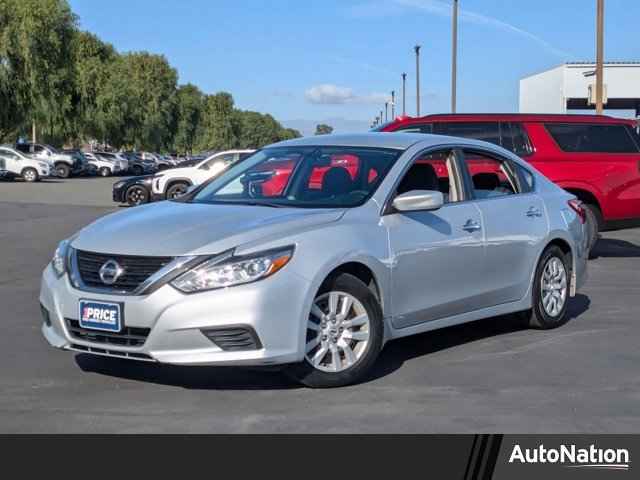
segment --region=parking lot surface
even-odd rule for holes
[[[571,321],[555,331],[526,330],[512,317],[494,318],[395,341],[386,346],[371,377],[363,384],[334,390],[310,390],[291,382],[282,373],[231,368],[175,367],[102,358],[53,350],[41,336],[38,304],[39,276],[59,241],[97,217],[119,208],[110,201],[112,179],[91,178],[53,181],[37,184],[0,182],[0,237],[3,265],[0,278],[0,432],[138,432],[245,433],[300,432],[459,433],[496,432],[562,433],[577,432],[610,433],[639,431],[640,418],[640,229],[606,232],[597,247],[598,258],[590,262],[590,281],[570,305]]]

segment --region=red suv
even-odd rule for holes
[[[477,139],[500,145],[526,160],[557,184],[575,195],[585,204],[591,225],[597,225],[598,229],[625,226],[631,220],[640,220],[640,137],[635,129],[636,121],[593,115],[498,114],[497,114],[441,114],[417,118],[403,117],[382,126],[377,130],[430,133]],[[598,237],[595,227],[592,232],[592,242]]]

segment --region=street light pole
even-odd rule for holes
[[[601,115],[603,112],[604,107],[603,103],[604,91],[604,82],[603,82],[604,66],[604,0],[597,0],[597,17],[596,52],[596,114]]]
[[[402,73],[402,115],[406,117],[406,78],[407,74],[406,73]]]
[[[415,45],[414,49],[416,57],[416,109],[417,117],[421,116],[420,115],[420,61],[419,63],[421,45]]]
[[[385,122],[389,121],[388,120],[388,111],[389,101],[385,102]]]
[[[456,114],[457,92],[457,66],[458,22],[458,0],[453,0],[452,25],[452,59],[451,94],[451,112]]]
[[[391,92],[391,116],[392,120],[395,119],[395,92],[393,89]]]

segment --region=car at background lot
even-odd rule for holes
[[[118,174],[122,172],[122,167],[119,162],[115,162],[93,152],[84,152],[85,157],[88,159],[88,163],[92,165],[97,169],[97,174],[103,177],[106,177]]]
[[[9,146],[0,146],[0,172],[2,172],[2,178],[10,180],[17,178],[21,178],[28,182],[35,182],[40,180],[45,177],[49,177],[52,173],[51,167],[49,163],[44,161],[33,158],[25,155],[19,151]]]
[[[151,198],[151,186],[154,176],[152,175],[144,175],[142,176],[134,176],[114,183],[112,191],[112,197],[114,202],[121,203],[125,203],[131,206],[138,206],[149,202]]]
[[[53,147],[48,145],[33,143],[17,143],[14,148],[23,153],[31,156],[35,158],[49,163],[55,171],[57,176],[61,178],[67,178],[73,175],[79,175],[83,172],[84,166],[82,161],[68,154],[62,153]]]
[[[591,247],[596,242],[598,230],[632,224],[640,219],[640,139],[635,129],[636,121],[596,115],[492,114],[444,114],[413,118],[409,117],[401,118],[380,127],[380,131],[390,132],[429,133],[477,139],[500,145],[525,159],[555,183],[576,196],[583,202],[589,218]]]
[[[182,195],[192,186],[198,185],[215,176],[236,163],[245,159],[254,153],[256,150],[230,150],[216,153],[192,167],[175,168],[156,175],[152,184],[152,192],[154,200],[160,200],[177,198]]]
[[[104,159],[112,162],[116,165],[118,165],[120,169],[119,174],[126,174],[129,170],[129,162],[127,158],[123,155],[119,153],[112,152],[98,151],[94,151],[93,153]]]
[[[156,169],[161,171],[169,169],[175,167],[175,162],[170,161],[165,159],[158,154],[153,153],[149,152],[140,152],[139,155],[143,160],[149,160],[154,162]]]
[[[137,153],[133,152],[122,152],[122,153],[128,161],[129,165],[129,170],[133,175],[138,176],[154,173],[157,171],[156,163],[154,161],[142,159]]]
[[[579,199],[557,186],[511,152],[486,142],[430,135],[369,133],[356,135],[326,135],[286,141],[266,147],[178,199],[129,209],[101,218],[60,243],[43,274],[39,299],[43,318],[42,333],[52,346],[66,350],[125,359],[184,365],[286,365],[286,372],[311,387],[335,387],[359,381],[367,377],[384,344],[389,340],[475,320],[518,312],[532,327],[550,329],[567,322],[567,306],[585,279],[587,247],[583,210]],[[258,184],[271,181],[272,165],[292,163],[285,186],[279,193],[266,194]]]
[[[82,175],[87,175],[92,176],[97,174],[97,170],[90,165],[87,158],[81,150],[77,149],[64,149],[60,152],[69,155],[74,158],[74,161],[78,161],[82,163],[82,170],[77,174]]]

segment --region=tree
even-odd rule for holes
[[[330,126],[326,124],[318,124],[316,127],[315,135],[321,135],[330,134],[332,133],[334,129]]]
[[[236,122],[237,118],[234,115],[234,103],[232,95],[225,92],[220,92],[213,95],[208,95],[205,97],[202,115],[199,127],[197,145],[197,150],[223,150],[232,148],[237,145],[237,138],[238,126]]]
[[[236,110],[235,114],[238,127],[238,148],[260,148],[266,145],[283,140],[300,137],[300,133],[291,129],[286,129],[269,114],[262,114],[258,112]]]
[[[204,97],[201,91],[195,86],[191,84],[188,84],[178,87],[176,98],[176,129],[174,139],[174,149],[179,152],[192,154],[197,137],[198,130],[203,109],[203,101]]]
[[[177,73],[168,63],[165,57],[144,52],[135,52],[119,56],[110,69],[104,88],[98,93],[97,104],[99,112],[98,121],[106,139],[116,146],[128,145],[137,148],[159,151],[172,146],[175,129],[175,117]]]
[[[0,12],[0,61],[2,68],[0,83],[0,94],[5,107],[5,100],[8,90],[14,98],[6,103],[8,112],[2,114],[3,122],[9,120],[16,123],[19,128],[23,128],[31,121],[35,121],[45,136],[60,138],[70,134],[69,115],[73,108],[72,95],[73,91],[72,54],[72,40],[76,30],[76,18],[65,0],[2,0]]]
[[[76,111],[74,117],[75,131],[78,138],[97,138],[104,139],[106,132],[101,121],[102,117],[98,107],[98,100],[109,78],[109,72],[117,58],[117,54],[112,45],[103,42],[97,37],[91,33],[79,31],[75,34],[73,43],[74,67],[74,99]]]

